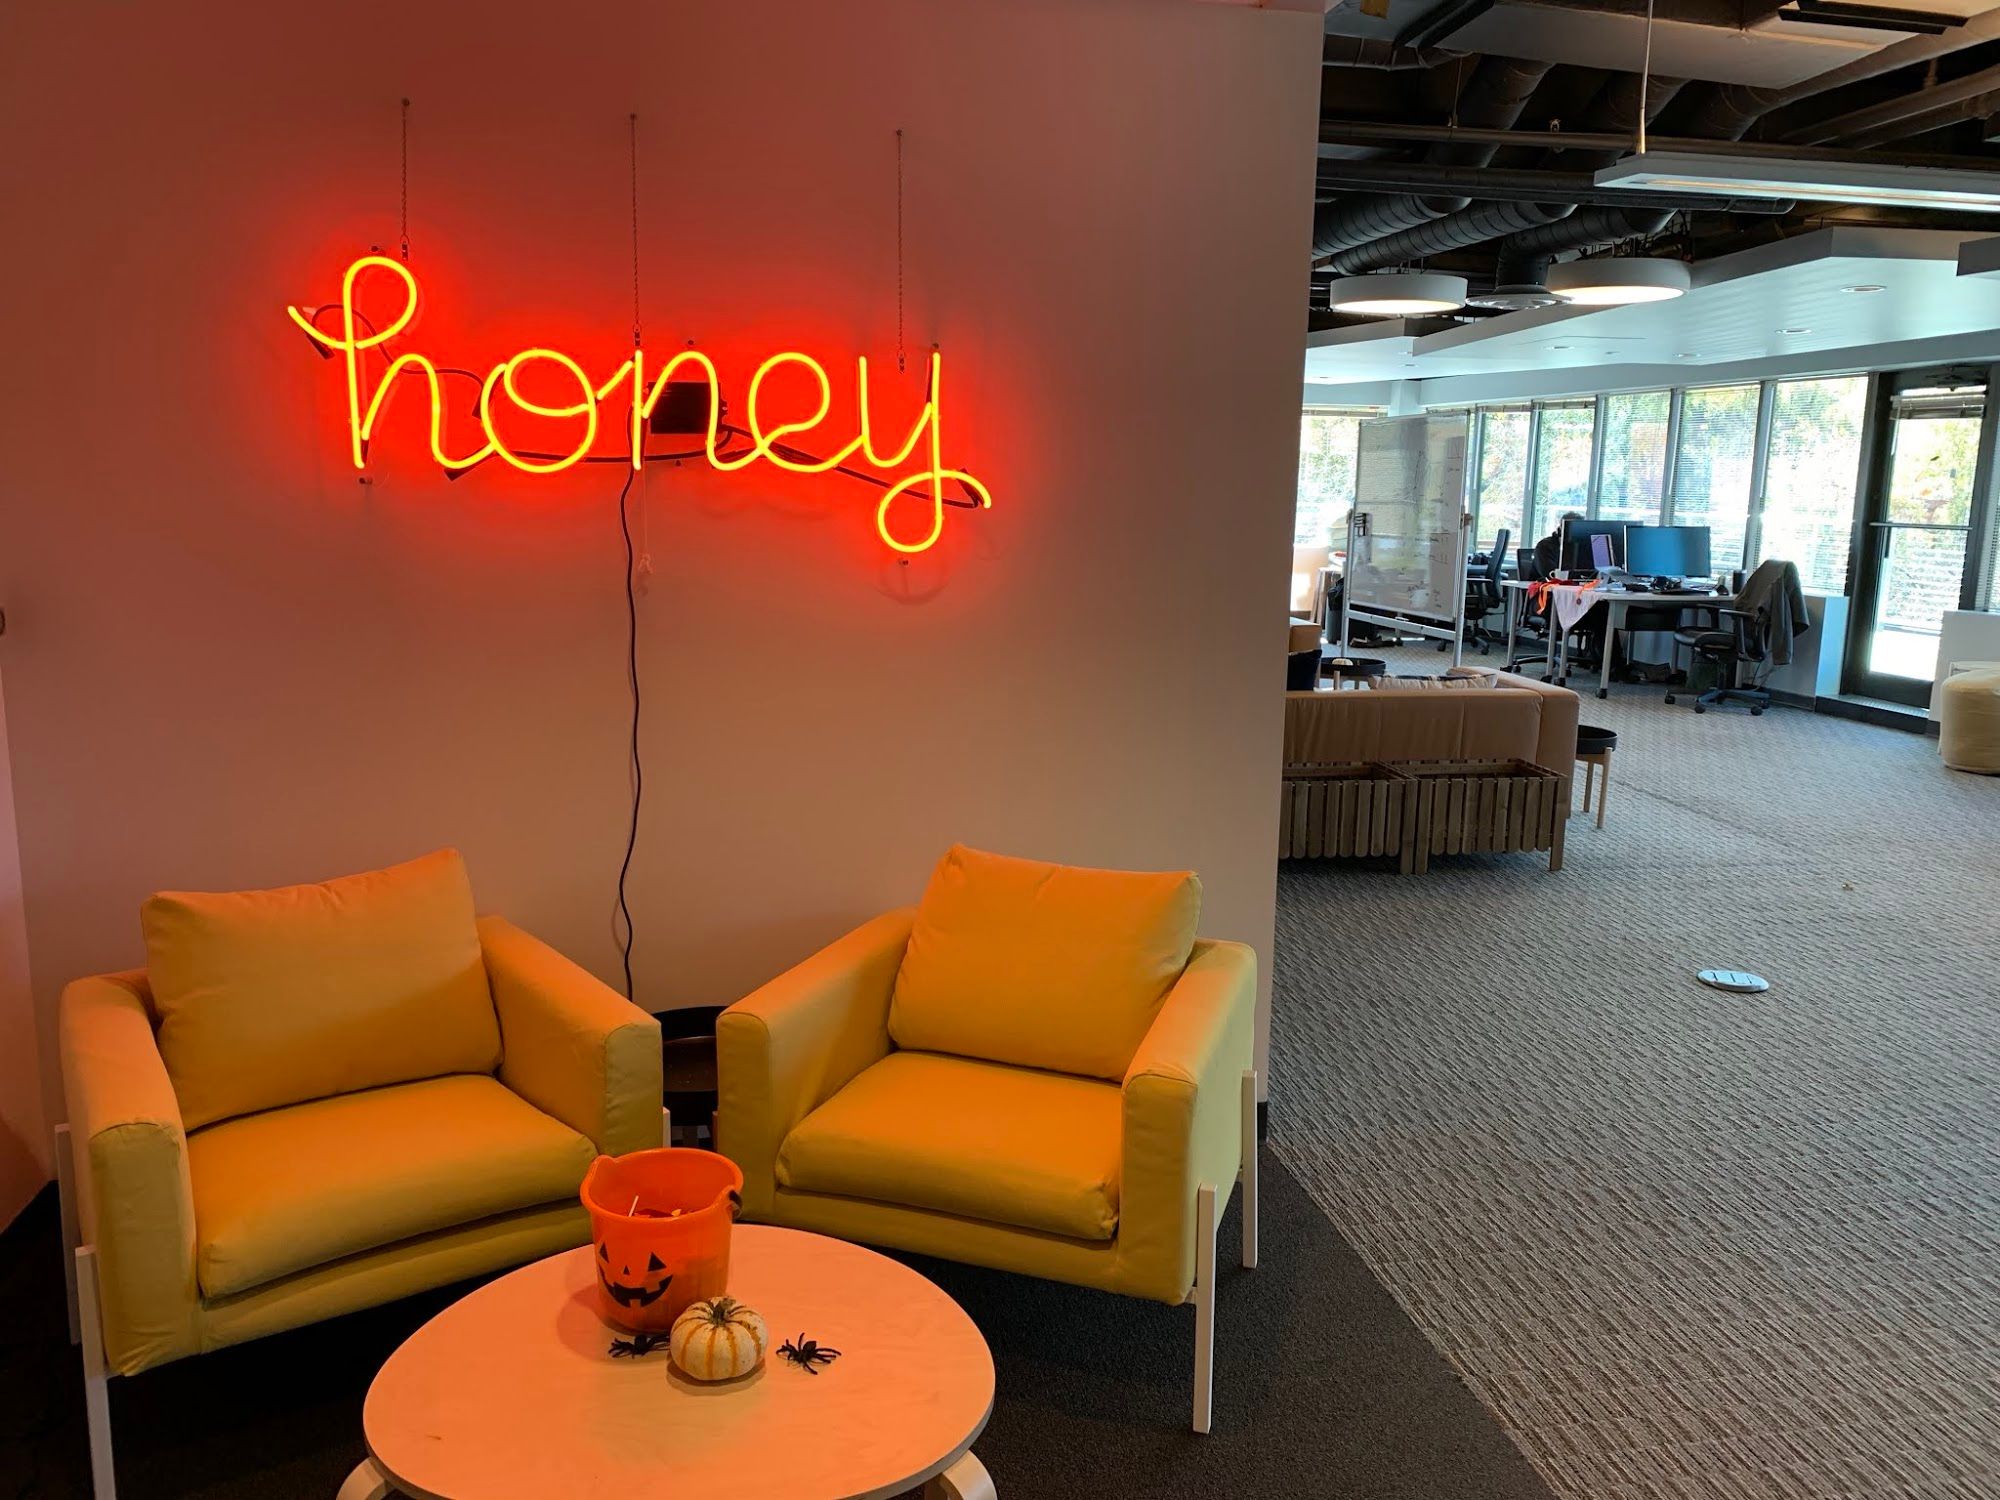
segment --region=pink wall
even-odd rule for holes
[[[49,1177],[51,1170],[49,1136],[37,1056],[37,1029],[34,1020],[4,701],[0,701],[0,1227],[11,1221]]]
[[[935,555],[899,568],[871,534],[872,493],[840,481],[654,467],[644,482],[641,537],[657,564],[640,611],[648,798],[633,886],[642,1003],[728,1002],[878,908],[912,899],[949,840],[1086,863],[1197,867],[1207,882],[1206,930],[1270,949],[1282,651],[1319,46],[1315,17],[1157,0],[871,1],[595,7],[498,0],[477,10],[395,4],[12,7],[0,30],[0,187],[16,218],[4,248],[12,392],[1,410],[5,684],[45,1078],[55,997],[66,978],[139,961],[138,902],[155,887],[239,887],[317,879],[455,843],[467,853],[482,907],[508,912],[609,978],[617,971],[609,916],[626,812],[623,610],[613,468],[534,480],[486,470],[449,485],[418,460],[410,412],[386,430],[372,487],[346,467],[339,375],[282,316],[286,302],[333,300],[348,255],[396,240],[397,98],[414,97],[410,229],[426,302],[411,346],[478,368],[530,341],[551,341],[608,370],[630,350],[626,114],[641,113],[647,345],[665,351],[694,337],[741,383],[752,360],[786,345],[894,369],[894,129],[906,128],[909,344],[946,350],[950,456],[990,483],[996,508],[955,523]]]

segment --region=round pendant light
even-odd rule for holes
[[[1329,305],[1333,311],[1371,316],[1408,316],[1456,311],[1465,305],[1469,285],[1464,277],[1442,273],[1416,272],[1393,272],[1339,277],[1329,285]]]
[[[1691,272],[1687,263],[1669,258],[1625,257],[1561,262],[1550,267],[1546,280],[1547,288],[1573,305],[1614,306],[1662,301],[1681,296],[1691,288]]]

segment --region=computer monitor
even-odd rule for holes
[[[1565,523],[1561,565],[1573,571],[1592,570],[1603,572],[1618,567],[1623,561],[1623,536],[1627,524],[1622,521],[1600,521],[1572,520]],[[1597,538],[1605,538],[1610,548],[1608,560],[1598,561],[1601,554],[1597,549]]]
[[[1626,570],[1632,574],[1646,577],[1707,578],[1712,570],[1710,551],[1710,528],[1706,526],[1659,526],[1634,523],[1626,528]]]

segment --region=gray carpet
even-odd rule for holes
[[[1447,858],[1420,877],[1364,865],[1291,862],[1281,873],[1273,1048],[1272,1146],[1561,1495],[1579,1500],[1989,1499],[2000,1492],[2000,1018],[2000,781],[1946,772],[1925,738],[1791,710],[1690,712],[1630,686],[1584,704],[1584,719],[1619,730],[1606,829],[1573,820],[1561,874],[1533,856]],[[1750,967],[1773,981],[1768,996],[1731,996],[1697,986],[1692,971],[1710,965]],[[1436,671],[1438,656],[1392,652],[1392,672]]]

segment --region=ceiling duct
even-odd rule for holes
[[[1522,230],[1502,241],[1495,279],[1503,283],[1542,283],[1552,262],[1566,253],[1582,253],[1591,249],[1627,240],[1648,238],[1662,232],[1672,220],[1674,212],[1598,206],[1583,209],[1561,221]]]
[[[1335,201],[1316,210],[1312,251],[1317,258],[1429,222],[1468,206],[1470,199],[1463,196],[1370,196]],[[1455,109],[1456,121],[1480,128],[1504,128],[1514,125],[1552,64],[1539,61],[1509,58],[1486,58],[1479,64]],[[1439,144],[1429,149],[1422,160],[1431,165],[1477,168],[1489,164],[1500,148],[1481,144]]]
[[[1528,228],[1550,224],[1577,211],[1574,203],[1486,202],[1336,254],[1332,260],[1332,268],[1345,274],[1396,265],[1508,235]]]
[[[1532,232],[1547,236],[1558,246],[1600,241],[1604,225],[1628,222],[1632,227],[1616,238],[1658,232],[1672,216],[1673,205],[1638,204],[1594,209],[1587,221],[1591,227],[1572,240],[1565,240],[1562,224],[1578,213],[1579,196],[1557,201],[1487,202],[1334,254],[1331,265],[1342,272],[1369,270],[1501,238],[1513,244],[1515,237]],[[1634,127],[1643,108],[1649,119],[1665,108],[1686,82],[1677,78],[1644,79],[1637,73],[1625,73],[1606,79],[1584,113],[1583,124],[1586,129],[1604,129],[1630,122]],[[1546,255],[1523,253],[1496,279],[1513,288],[1538,281],[1554,251]],[[1599,150],[1550,153],[1587,180],[1591,172],[1615,158],[1617,153]]]

